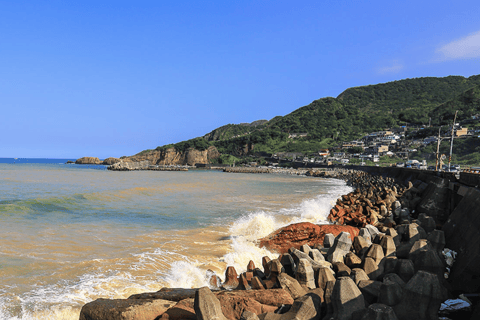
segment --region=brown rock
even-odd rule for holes
[[[326,234],[331,233],[336,236],[342,232],[348,232],[352,239],[358,234],[359,229],[351,226],[331,225],[317,225],[307,222],[303,222],[290,225],[282,228],[259,240],[259,247],[266,247],[267,249],[281,253],[287,253],[289,248],[293,247],[299,249],[302,245],[307,244],[313,248],[318,243],[323,243],[324,237]]]
[[[95,157],[83,157],[78,159],[74,162],[77,164],[102,164],[102,162],[99,158]]]
[[[122,161],[121,159],[112,157],[108,157],[110,158],[106,158],[102,163],[104,165],[111,165]]]
[[[195,320],[197,319],[194,308],[194,300],[195,299],[192,298],[188,299],[182,300],[172,307],[170,308],[163,314],[164,318],[162,319],[177,320]],[[168,319],[167,317],[164,316],[168,315]]]
[[[154,319],[160,316],[171,307],[177,304],[176,302],[158,299],[153,300],[151,299],[98,299],[86,304],[82,307],[79,320],[115,320],[119,319],[126,320],[149,320]]]
[[[238,275],[234,267],[232,266],[228,266],[225,272],[225,281],[222,285],[223,288],[228,289],[235,289],[238,287],[239,283],[238,279]]]
[[[174,147],[163,150],[153,150],[145,152],[142,152],[133,156],[122,158],[123,161],[137,162],[147,160],[152,164],[157,165],[195,165],[196,163],[207,164],[212,160],[217,158],[221,155],[214,146],[210,146],[207,150],[201,151],[194,149],[189,149],[183,152],[176,151]]]

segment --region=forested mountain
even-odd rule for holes
[[[436,125],[451,123],[455,110],[459,110],[458,119],[460,121],[480,112],[480,74],[466,78],[459,76],[451,76],[443,78],[428,77],[402,80],[381,84],[350,88],[341,93],[337,98],[330,97],[319,99],[284,116],[277,116],[269,121],[261,120],[250,124],[226,125],[214,130],[203,137],[157,148],[161,149],[174,146],[178,151],[190,148],[206,149],[211,145],[216,146],[221,153],[239,156],[261,152],[272,153],[281,151],[298,152],[314,152],[321,148],[329,147],[342,141],[359,138],[367,133],[407,124]],[[297,138],[291,136],[292,133],[308,133],[307,137]]]

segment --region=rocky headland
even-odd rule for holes
[[[174,147],[163,150],[154,150],[143,152],[133,156],[127,157],[121,157],[122,161],[129,162],[134,162],[149,161],[151,165],[167,166],[178,165],[184,165],[193,166],[198,163],[203,164],[209,164],[214,159],[218,158],[220,154],[214,146],[211,146],[207,149],[202,151],[195,149],[188,149],[185,151],[177,151]]]
[[[477,300],[467,301],[477,297],[480,287],[480,242],[479,226],[480,191],[463,183],[475,184],[474,177],[466,176],[460,181],[455,181],[453,176],[440,176],[406,169],[386,172],[374,168],[362,170],[336,170],[309,172],[310,176],[325,176],[343,179],[356,189],[352,192],[339,198],[328,215],[332,224],[322,225],[300,223],[284,227],[257,241],[259,245],[279,253],[278,259],[262,258],[262,267],[257,267],[251,260],[244,273],[240,274],[230,265],[223,276],[207,271],[209,287],[194,289],[164,288],[159,291],[134,295],[126,299],[98,299],[82,307],[80,320],[113,319],[240,319],[248,320],[293,319],[373,319],[439,319],[439,315],[448,316],[442,303],[459,295],[468,306],[463,312],[462,319],[480,319],[480,307]]]

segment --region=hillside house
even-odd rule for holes
[[[457,128],[455,131],[455,136],[460,137],[458,136],[463,136],[468,134],[468,128],[464,127],[466,128]]]
[[[318,151],[318,155],[322,157],[327,157],[331,154],[330,153],[328,149],[321,149]]]

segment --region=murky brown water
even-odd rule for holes
[[[210,268],[222,277],[226,265],[233,265],[241,272],[251,258],[259,265],[262,255],[276,256],[255,246],[253,241],[288,223],[306,220],[316,222],[325,218],[333,200],[349,190],[342,182],[294,176],[234,174],[204,171],[172,172],[112,172],[104,170],[85,169],[80,166],[0,164],[0,319],[77,319],[82,305],[97,298],[125,298],[134,293],[158,290],[162,287],[198,287],[206,284],[205,271]]]

